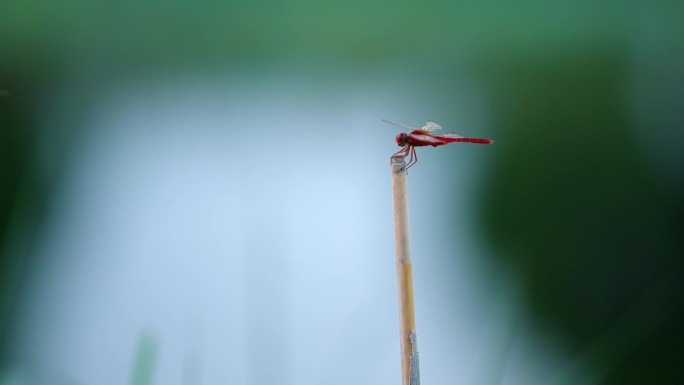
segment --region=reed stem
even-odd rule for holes
[[[392,156],[391,161],[391,173],[392,177],[396,259],[398,292],[402,381],[402,385],[419,385],[419,371],[417,341],[416,337],[411,256],[410,251],[406,172],[402,170],[406,164],[403,156]]]

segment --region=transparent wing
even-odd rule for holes
[[[441,130],[442,128],[439,124],[433,121],[427,121],[421,129],[423,131],[429,132],[437,130]]]
[[[390,124],[401,127],[406,128],[412,130],[414,130],[418,128],[406,125],[399,123],[397,123],[384,119],[381,120],[383,121]]]
[[[455,133],[448,133],[444,134],[440,134],[439,136],[443,137],[452,138],[464,138],[463,136]]]

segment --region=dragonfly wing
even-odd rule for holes
[[[437,130],[441,130],[442,128],[439,124],[433,121],[427,121],[421,129],[423,131],[429,132]]]
[[[383,121],[390,124],[401,127],[406,128],[411,130],[415,130],[416,128],[414,127],[399,123],[394,122],[384,119],[381,120]]]
[[[449,138],[463,138],[463,136],[455,133],[449,133],[440,135],[438,136]]]

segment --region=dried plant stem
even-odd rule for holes
[[[402,385],[419,385],[419,372],[417,342],[416,338],[411,255],[410,256],[408,209],[406,179],[406,172],[402,170],[406,164],[403,156],[392,156],[391,161],[391,173],[392,177],[396,259],[400,330],[400,339],[402,378]]]

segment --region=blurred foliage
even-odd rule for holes
[[[153,379],[154,375],[159,347],[159,342],[152,334],[144,333],[139,336],[137,350],[135,357],[134,368],[132,378],[132,385],[150,385],[154,383]]]
[[[498,148],[484,199],[484,224],[501,255],[515,267],[531,307],[543,322],[552,324],[575,350],[579,361],[583,361],[603,377],[599,382],[612,384],[677,383],[684,375],[683,335],[684,304],[680,296],[683,291],[684,256],[684,201],[681,181],[666,180],[639,150],[630,109],[628,53],[619,48],[541,54],[527,62],[510,63],[489,80],[496,80],[495,106],[499,121]],[[572,383],[574,373],[567,373],[566,383]]]
[[[40,118],[34,115],[35,102],[31,95],[40,92],[37,78],[31,78],[32,73],[18,72],[4,72],[0,82],[0,89],[19,89],[23,92],[8,92],[4,95],[0,95],[0,347],[5,339],[6,326],[12,309],[13,299],[17,296],[18,283],[22,275],[25,256],[29,254],[31,245],[30,239],[34,234],[34,226],[42,215],[45,197],[47,178],[42,178],[36,173],[34,153]]]
[[[43,105],[55,95],[55,88],[77,80],[84,87],[100,88],[120,77],[185,68],[198,72],[235,67],[276,69],[294,60],[296,66],[324,58],[360,69],[399,61],[420,70],[437,61],[446,66],[465,58],[474,68],[492,100],[496,127],[496,155],[483,203],[485,229],[507,263],[516,267],[532,308],[546,321],[556,326],[578,352],[578,357],[602,369],[604,384],[675,383],[684,376],[681,291],[684,217],[681,181],[666,180],[638,150],[630,101],[630,72],[634,70],[634,46],[640,44],[681,59],[684,46],[681,0],[641,3],[577,1],[570,3],[540,1],[400,2],[227,2],[147,1],[143,2],[31,1],[8,0],[0,4],[0,91],[0,145],[0,332],[4,333],[33,235],[37,230],[55,174],[42,173],[34,163],[39,128],[45,126]],[[58,135],[57,147],[66,153],[73,131]],[[153,349],[141,341],[141,362],[147,362]],[[66,113],[75,121],[86,107],[73,106]],[[646,121],[662,122],[662,116],[648,112]],[[682,111],[682,99],[664,100]],[[683,66],[671,65],[668,70],[681,73]],[[144,364],[138,383],[145,383]],[[17,231],[27,239],[16,240]]]
[[[667,29],[679,24],[681,5],[677,0],[645,4],[605,1],[599,3],[585,0],[562,4],[537,0],[511,2],[499,1],[452,2],[436,0],[422,2],[358,1],[339,3],[332,2],[290,1],[254,2],[245,1],[188,3],[182,1],[102,2],[71,0],[62,2],[9,0],[4,2],[0,14],[0,46],[3,50],[3,61],[24,65],[35,65],[47,57],[54,60],[42,64],[60,69],[70,65],[76,68],[93,67],[122,70],[150,66],[154,70],[189,62],[207,64],[212,61],[222,66],[238,63],[258,65],[257,60],[271,61],[291,57],[326,55],[361,63],[380,62],[411,56],[430,61],[442,55],[471,55],[483,52],[535,51],[541,47],[576,45],[598,45],[617,42],[634,34],[635,21],[646,18],[647,28]]]

